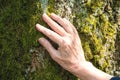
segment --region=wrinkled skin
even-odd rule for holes
[[[108,74],[107,74],[100,70],[96,68],[89,62],[85,60],[84,53],[81,44],[81,42],[76,29],[75,28],[69,21],[64,18],[62,18],[53,13],[49,17],[45,14],[42,15],[44,21],[49,25],[52,30],[48,29],[44,27],[39,24],[36,24],[36,29],[40,32],[41,32],[45,35],[50,39],[59,45],[59,48],[57,49],[54,48],[48,40],[44,38],[40,38],[39,40],[40,44],[44,46],[49,53],[53,60],[54,60],[65,69],[67,70],[76,76],[83,80],[110,80],[112,76]]]
[[[62,18],[59,16],[53,13],[52,13],[49,18],[46,14],[42,14],[44,15],[42,16],[44,21],[49,25],[52,30],[46,28],[38,24],[36,26],[37,30],[41,32],[48,37],[53,41],[59,45],[59,46],[58,50],[55,49],[48,40],[44,38],[40,38],[39,40],[40,44],[42,44],[47,50],[50,54],[50,55],[54,61],[55,60],[58,63],[64,68],[70,71],[71,71],[72,67],[76,65],[80,64],[85,61],[84,54],[81,44],[81,42],[76,29],[75,28],[67,19],[63,18]]]

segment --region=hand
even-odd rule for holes
[[[52,13],[49,18],[46,14],[43,14],[43,20],[49,25],[52,30],[46,28],[38,24],[36,24],[36,29],[41,32],[53,41],[59,45],[59,46],[58,50],[55,49],[48,40],[44,38],[40,38],[39,41],[41,45],[43,45],[50,54],[50,55],[53,59],[54,60],[64,68],[83,80],[110,80],[112,76],[103,72],[100,70],[94,67],[91,63],[86,61],[84,55],[83,49],[82,48],[80,39],[77,32],[75,28],[69,21],[64,18],[62,18],[58,16],[53,13]]]
[[[46,28],[38,24],[36,24],[36,26],[37,30],[41,32],[53,41],[59,45],[59,46],[58,50],[55,49],[48,40],[44,38],[40,38],[39,40],[40,44],[44,46],[50,54],[50,55],[52,58],[54,60],[59,64],[65,69],[71,72],[72,72],[73,68],[74,68],[83,63],[86,61],[84,57],[84,53],[81,45],[81,42],[76,29],[75,28],[67,19],[63,18],[62,18],[59,16],[53,13],[52,13],[49,18],[46,14],[42,14],[44,15],[42,16],[44,21],[49,25],[52,30]]]

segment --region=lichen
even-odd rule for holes
[[[78,32],[79,32],[83,47],[84,50],[86,55],[86,59],[90,61],[92,61],[93,64],[100,69],[105,71],[109,73],[110,73],[110,69],[112,72],[112,66],[111,59],[112,61],[111,55],[112,57],[114,50],[115,52],[115,40],[114,42],[116,35],[116,30],[117,26],[115,25],[114,24],[112,20],[110,21],[111,18],[108,16],[110,16],[112,11],[110,9],[110,15],[109,13],[104,11],[105,7],[107,3],[105,1],[93,0],[87,0],[90,2],[82,3],[85,5],[79,6],[81,4],[78,2],[74,9],[75,14],[76,14],[73,22],[74,24],[77,28]],[[77,9],[78,8],[80,9]]]
[[[23,0],[11,0],[1,0],[0,3],[0,56],[0,79],[5,80],[77,80],[77,78],[62,68],[55,62],[52,60],[45,49],[39,45],[38,41],[37,41],[39,37],[43,37],[44,35],[35,30],[35,23],[39,23],[44,26],[49,28],[47,24],[43,21],[41,16],[44,12],[48,14],[49,15],[53,12],[61,16],[66,18],[72,22],[70,23],[73,23],[77,30],[80,36],[83,48],[85,52],[85,56],[87,60],[92,62],[96,67],[109,73],[110,69],[112,72],[111,57],[112,55],[115,50],[115,44],[116,30],[117,26],[114,23],[114,19],[111,19],[114,17],[110,17],[112,13],[111,8],[109,11],[105,9],[106,5],[106,0],[101,1],[97,0]],[[47,1],[45,6],[42,4],[44,3],[40,1]],[[118,37],[118,41],[119,41],[120,37],[119,35]],[[54,47],[56,45],[52,42]]]
[[[41,17],[44,11],[43,12],[43,8],[41,8],[41,2],[37,0],[26,0],[22,1],[20,0],[14,1],[16,0],[10,1],[11,0],[6,1],[2,0],[4,1],[0,1],[0,15],[2,15],[0,19],[0,62],[0,79],[5,80],[67,80],[67,79],[71,80],[75,80],[77,78],[75,77],[66,71],[61,68],[57,63],[52,60],[44,48],[39,45],[38,41],[37,41],[39,37],[43,37],[44,35],[35,30],[35,24],[38,23],[42,24],[43,26],[48,27]],[[52,12],[54,12],[56,13],[54,6],[55,6],[55,1],[53,0],[49,0],[48,3],[46,10],[47,15],[48,14]]]

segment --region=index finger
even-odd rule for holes
[[[44,13],[43,16],[42,16],[44,21],[57,33],[62,36],[63,36],[67,33],[66,32],[62,27],[49,17]]]
[[[58,45],[61,44],[62,37],[53,31],[42,26],[38,24],[36,24],[36,29],[41,32],[53,41],[57,43]]]

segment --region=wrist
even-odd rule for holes
[[[113,77],[111,75],[107,74],[93,66],[92,63],[86,61],[79,64],[75,64],[74,67],[73,65],[70,72],[74,74],[76,76],[83,80],[109,80]]]
[[[93,67],[92,63],[88,62],[89,61],[86,61],[82,62],[81,64],[81,62],[77,64],[74,64],[71,68],[70,72],[76,75],[76,76],[79,75],[80,75],[80,73],[85,71],[88,67]]]
[[[85,62],[76,63],[71,65],[67,70],[77,76],[77,74],[79,74],[85,70],[88,66],[92,66],[92,63],[91,63],[87,61],[83,61]]]

